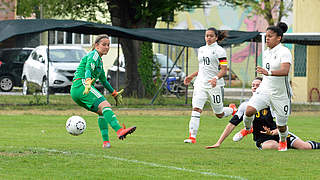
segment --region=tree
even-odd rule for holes
[[[110,12],[112,25],[117,26],[128,28],[154,28],[156,24],[159,17],[166,17],[170,15],[175,11],[181,11],[186,8],[190,8],[194,6],[202,6],[203,4],[202,0],[120,0],[107,0],[108,7]],[[138,97],[142,97],[142,93],[139,91],[144,88],[140,78],[137,70],[138,65],[138,61],[140,57],[140,50],[141,42],[135,40],[127,39],[120,39],[120,43],[127,63],[126,62],[127,67],[126,67],[128,83],[128,87],[125,91],[130,95],[137,95]]]
[[[112,25],[127,28],[154,28],[159,17],[167,17],[175,11],[181,11],[187,8],[200,7],[205,4],[205,0],[62,0],[18,0],[18,14],[25,15],[36,12],[40,13],[40,8],[45,17],[68,17],[72,19],[86,19],[90,21],[98,22],[97,14],[106,17],[110,12],[111,21]],[[128,86],[125,91],[127,95],[135,95],[138,97],[143,97],[143,86],[138,73],[138,61],[140,58],[140,47],[142,42],[134,40],[121,38],[123,39],[119,39],[126,62],[126,67]],[[109,18],[107,21],[102,23],[109,22]]]
[[[110,19],[107,19],[108,15],[108,11],[105,0],[17,0],[17,15],[28,17],[33,13],[37,14],[37,18],[43,17],[44,18],[49,18],[56,17],[67,18],[77,20],[81,20],[85,19],[88,21],[94,22],[103,23],[110,22]],[[99,19],[105,19],[107,20],[104,22]],[[1,2],[5,0],[0,0]]]
[[[254,12],[258,15],[262,15],[267,21],[269,25],[274,25],[281,20],[282,17],[288,16],[288,14],[292,9],[292,5],[293,5],[291,0],[224,0],[226,3],[231,5],[246,8],[252,8]],[[289,2],[287,4],[287,6],[285,2]]]

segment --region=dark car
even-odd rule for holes
[[[27,59],[33,49],[34,48],[3,48],[5,49],[0,49],[0,90],[6,92],[8,92],[12,90],[14,86],[22,86],[21,77],[24,63]]]

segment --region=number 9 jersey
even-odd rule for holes
[[[211,84],[208,81],[213,79],[219,73],[220,69],[219,65],[223,66],[227,66],[227,64],[226,51],[220,46],[216,42],[210,45],[206,45],[199,48],[198,52],[198,56],[199,66],[198,75],[195,81],[195,85],[207,88],[211,88]],[[217,83],[216,86],[223,86],[225,85],[223,77],[219,79],[217,79]]]
[[[289,75],[287,76],[267,76],[263,75],[263,80],[260,85],[261,86],[257,89],[257,93],[258,92],[262,90],[270,95],[277,97],[287,97],[291,98],[292,92],[290,84]],[[268,71],[280,70],[281,63],[288,63],[292,64],[292,56],[290,50],[282,45],[283,44],[279,44],[272,49],[268,49],[264,51],[263,62],[263,68],[267,70]]]

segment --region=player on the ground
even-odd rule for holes
[[[270,108],[266,108],[257,113],[256,114],[253,121],[253,128],[251,128],[250,133],[253,131],[253,139],[256,143],[256,146],[260,149],[277,149],[279,145],[278,141],[279,141],[278,131],[276,127],[276,123],[273,120],[274,118],[270,110]],[[215,148],[219,147],[222,143],[234,129],[243,119],[243,116],[246,110],[247,102],[243,102],[239,107],[237,112],[229,122],[224,131],[221,135],[217,143],[211,146],[206,146],[207,149]],[[298,137],[293,134],[294,133],[289,132],[287,138],[286,137],[288,144],[288,148],[301,149],[320,149],[320,143],[313,141],[306,141],[308,142],[303,141]],[[235,134],[233,138],[234,141],[239,141],[248,134],[243,128],[242,130]],[[255,93],[255,91],[259,86],[261,82],[261,78],[257,77],[252,83],[252,92]]]
[[[227,69],[227,59],[225,50],[216,42],[222,41],[226,37],[226,33],[219,31],[214,28],[209,28],[205,33],[205,37],[206,45],[199,48],[198,52],[199,70],[186,77],[184,81],[184,85],[189,85],[193,78],[197,76],[194,85],[194,89],[192,101],[192,111],[191,118],[189,124],[189,138],[184,140],[185,143],[196,143],[196,137],[200,122],[200,115],[205,103],[209,97],[210,104],[214,112],[218,118],[226,117],[236,112],[236,108],[234,104],[229,107],[223,107],[222,89],[224,85],[224,81],[223,77],[226,73]]]
[[[115,130],[119,139],[125,139],[126,135],[130,134],[134,132],[136,128],[135,126],[129,128],[121,127],[116,117],[111,108],[110,103],[106,99],[94,86],[96,80],[99,79],[103,85],[112,95],[115,99],[118,104],[122,104],[122,91],[117,92],[107,81],[103,67],[102,56],[107,54],[109,50],[110,41],[108,35],[99,35],[96,39],[92,49],[87,55],[83,57],[75,73],[75,77],[73,78],[73,82],[70,93],[73,100],[79,105],[90,111],[94,112],[98,114],[98,122],[102,137],[103,141],[103,148],[110,148],[111,146],[109,139],[108,132],[108,123]]]
[[[245,112],[248,101],[245,101],[239,105],[238,110],[229,122],[227,126],[225,128],[223,132],[218,140],[214,145],[205,147],[207,148],[207,149],[219,147],[222,143],[229,135],[235,128],[243,119],[243,116]],[[252,93],[255,93],[257,88],[258,88],[262,80],[262,78],[260,77],[256,77],[252,82],[252,89],[251,87]],[[250,133],[252,133],[252,129],[248,132],[242,129],[241,133],[238,134],[238,139],[243,137]],[[268,113],[264,116],[259,116],[259,118],[273,118],[270,113]],[[255,116],[255,120],[257,117],[258,116]],[[269,111],[270,111],[268,107],[267,109]]]
[[[282,45],[281,42],[283,35],[287,30],[288,26],[284,23],[280,22],[277,26],[271,26],[267,28],[266,37],[266,44],[268,49],[264,51],[263,60],[263,67],[257,67],[257,71],[259,74],[263,74],[263,80],[260,86],[255,94],[251,98],[248,103],[246,111],[243,119],[247,133],[251,128],[253,119],[255,114],[261,110],[266,108],[270,106],[275,115],[276,119],[277,126],[279,130],[279,151],[287,151],[287,145],[286,138],[288,134],[288,129],[287,125],[288,117],[291,111],[291,97],[292,93],[289,78],[289,74],[292,61],[292,56],[290,50]]]

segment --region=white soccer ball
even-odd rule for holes
[[[67,132],[71,134],[72,135],[77,136],[81,134],[85,131],[86,127],[86,123],[84,119],[82,117],[78,116],[73,116],[69,118],[66,123],[66,128]]]

